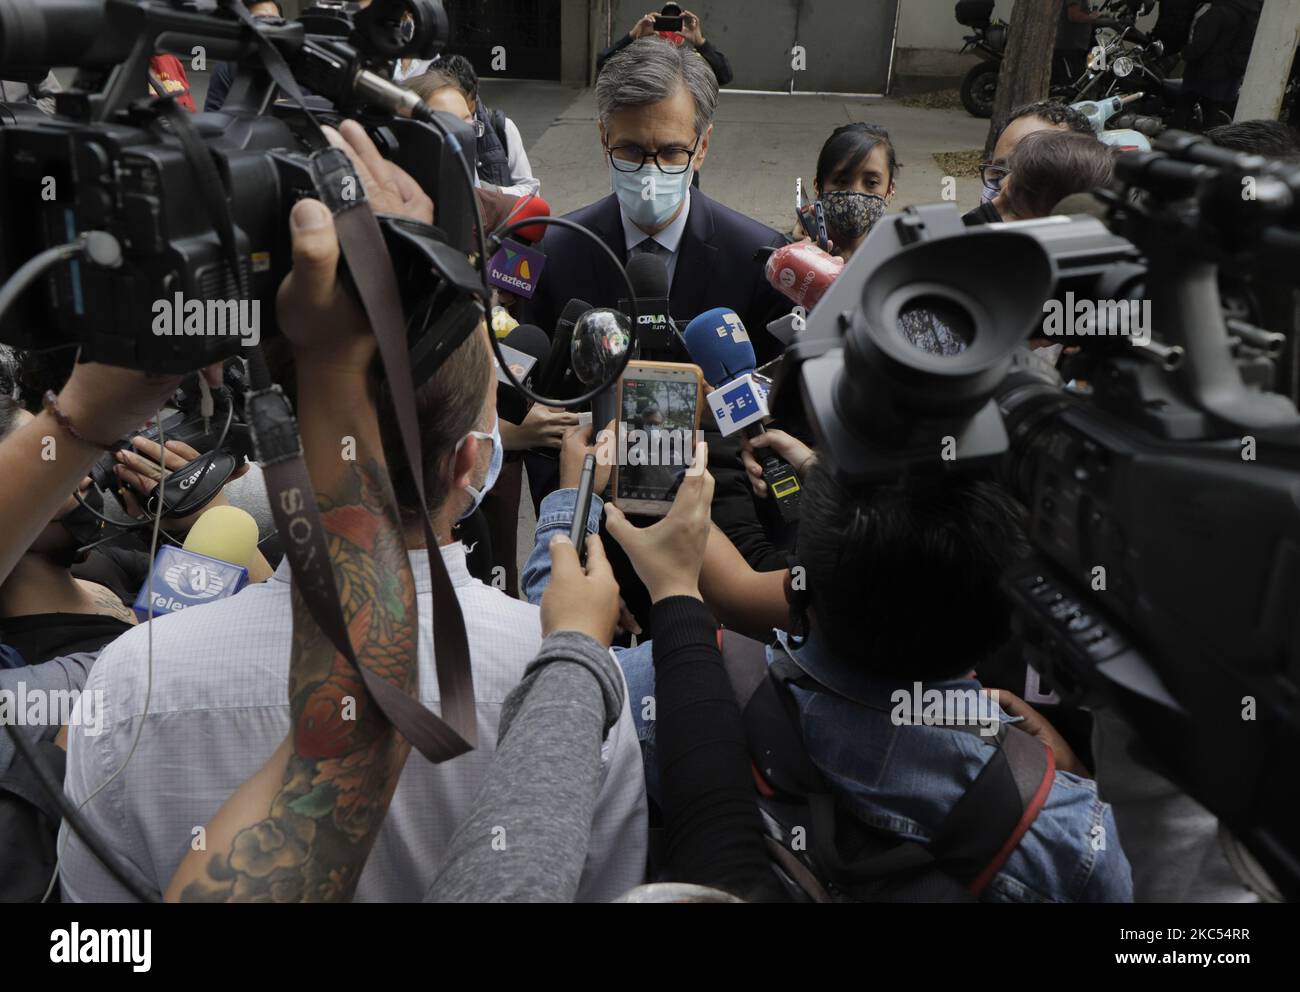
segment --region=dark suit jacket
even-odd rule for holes
[[[778,246],[787,242],[784,236],[693,189],[687,224],[683,234],[670,293],[670,312],[680,329],[700,313],[715,307],[729,307],[741,317],[754,345],[759,364],[778,356],[783,348],[766,330],[767,323],[792,310],[792,303],[769,286],[763,274],[763,263],[752,260],[755,250],[764,245]],[[543,239],[547,260],[535,297],[524,311],[528,320],[552,335],[560,313],[569,299],[578,298],[598,307],[615,307],[628,294],[621,279],[604,254],[588,238],[557,225],[549,227]],[[594,232],[625,265],[627,260],[624,232],[617,197],[613,194],[564,216]]]

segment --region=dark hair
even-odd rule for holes
[[[1237,151],[1275,157],[1289,157],[1300,154],[1300,133],[1286,123],[1273,120],[1262,119],[1237,122],[1213,128],[1205,132],[1207,138],[1218,146]]]
[[[14,382],[20,404],[29,412],[36,414],[42,409],[43,397],[47,390],[59,393],[70,377],[76,362],[77,350],[76,346],[67,346],[48,350],[29,350],[15,352],[14,371]]]
[[[477,425],[485,403],[488,377],[492,361],[482,325],[449,354],[433,376],[416,389],[415,396],[426,492],[430,500],[429,512],[435,513],[446,497],[447,482],[443,477],[448,458],[462,438]],[[382,376],[380,359],[376,356],[372,372],[378,382],[377,407],[382,446],[399,509],[404,520],[416,519],[421,506],[407,462],[388,387]],[[296,408],[300,386],[287,338],[275,336],[262,343],[273,380],[280,384]]]
[[[815,461],[804,483],[797,543],[798,559],[805,569],[817,639],[837,658],[885,678],[928,681],[959,676],[987,660],[1009,637],[1010,605],[998,586],[1002,570],[1029,550],[1022,529],[1023,509],[998,484],[955,473],[852,491],[841,485],[830,469]]]
[[[838,126],[823,144],[818,157],[815,176],[816,188],[822,191],[828,181],[842,175],[850,174],[859,169],[875,148],[882,145],[886,148],[888,157],[889,183],[893,182],[901,168],[897,160],[894,146],[887,130],[879,125],[862,122],[857,122]]]
[[[1054,100],[1045,100],[1019,107],[1013,110],[1007,120],[1007,125],[1018,119],[1029,116],[1036,116],[1057,127],[1064,125],[1070,131],[1096,138],[1096,133],[1087,117],[1067,104]]]
[[[460,83],[460,87],[473,103],[477,101],[479,89],[479,77],[471,62],[465,56],[458,54],[443,56],[436,65],[442,67],[453,74]]]
[[[448,480],[444,477],[449,458],[462,438],[477,426],[485,404],[488,379],[492,368],[492,359],[484,328],[480,326],[450,354],[431,379],[416,390],[416,409],[419,426],[425,490],[430,502],[429,511],[435,514],[448,495]],[[418,493],[403,448],[387,380],[380,380],[378,414],[381,438],[390,476],[402,518],[408,520],[417,518],[419,511]]]
[[[1026,136],[1011,153],[1006,163],[1009,175],[1003,189],[1010,211],[1019,219],[1047,217],[1060,201],[1071,194],[1090,191],[1109,184],[1114,171],[1114,151],[1091,136],[1086,137],[1073,132],[1041,131]]]
[[[674,2],[670,2],[665,4],[660,13],[663,16],[680,16],[683,12],[682,6]]]
[[[12,396],[5,392],[0,392],[0,438],[6,437],[10,432],[16,428],[18,415],[22,408],[20,404]]]
[[[423,73],[407,80],[403,83],[404,87],[414,92],[425,102],[436,93],[446,88],[452,88],[465,97],[467,103],[472,102],[471,96],[456,73],[436,63]]]

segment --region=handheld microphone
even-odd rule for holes
[[[608,308],[596,308],[588,311],[579,318],[573,329],[571,352],[571,362],[574,375],[589,389],[606,380],[617,368],[631,341],[631,321],[624,313]],[[616,419],[617,383],[612,384],[592,399],[593,432],[599,432],[610,420]]]
[[[763,420],[768,414],[766,390],[755,376],[755,352],[739,315],[725,308],[715,308],[694,318],[687,327],[683,336],[692,361],[699,366],[706,380],[714,389],[705,396],[723,437],[742,431],[752,438],[764,433]],[[797,520],[801,486],[797,476],[790,464],[770,449],[755,449],[754,454],[762,466],[764,479],[783,519],[787,523]]]
[[[662,258],[646,253],[633,255],[625,268],[635,294],[633,300],[619,300],[619,309],[636,323],[638,348],[638,357],[662,360],[674,360],[684,356],[673,354],[675,337],[680,338],[669,314],[669,281],[667,268]]]
[[[557,322],[555,332],[551,339],[549,354],[542,362],[536,374],[537,392],[546,397],[566,398],[560,395],[565,378],[565,374],[570,368],[570,355],[572,338],[575,325],[581,316],[592,309],[590,304],[575,297],[569,300]]]
[[[809,310],[815,307],[844,267],[843,259],[830,255],[811,242],[798,242],[776,248],[768,257],[765,264],[765,276],[770,285],[793,302]]]
[[[538,364],[549,354],[550,342],[544,331],[534,325],[518,325],[505,337],[501,344],[502,351],[516,380],[526,385],[530,383],[532,373],[538,368]],[[498,366],[496,371],[498,382],[507,388],[497,388],[497,409],[499,416],[512,423],[520,423],[527,413],[529,403],[526,398],[512,386],[503,369]]]
[[[536,193],[522,199],[507,217],[502,226],[534,218],[551,216],[551,209],[546,200]],[[534,243],[542,240],[548,226],[541,224],[535,224],[517,229],[512,236],[529,243]]]
[[[257,522],[244,510],[232,506],[224,505],[210,508],[201,515],[189,532],[182,548],[169,545],[159,548],[151,570],[132,607],[142,621],[149,616],[149,600],[152,589],[153,614],[157,616],[228,597],[240,591],[247,582],[247,567],[256,554],[258,535]]]

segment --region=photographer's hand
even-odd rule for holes
[[[416,180],[398,166],[384,158],[358,121],[348,119],[343,121],[337,131],[329,127],[322,128],[331,144],[344,150],[352,161],[374,212],[396,214],[426,223],[434,223],[435,205]]]
[[[25,484],[0,487],[0,517],[5,523],[0,546],[0,583],[7,579],[12,569],[82,481],[107,444],[136,429],[153,417],[180,385],[181,376],[159,376],[97,363],[78,363],[57,398],[58,408],[75,433],[65,429],[53,412],[47,409],[0,440],[0,479],[23,479]],[[217,365],[203,371],[213,385],[221,384],[221,368]]]
[[[677,594],[700,599],[699,581],[710,529],[710,512],[715,480],[707,470],[707,443],[699,442],[694,456],[702,471],[689,474],[682,481],[669,513],[661,520],[648,528],[636,528],[613,503],[606,504],[607,530],[623,548],[650,593],[653,603]]]
[[[566,630],[585,634],[605,647],[610,647],[619,619],[619,588],[606,558],[599,534],[587,535],[587,558],[585,570],[579,560],[577,552],[567,535],[557,534],[549,544],[552,563],[551,579],[541,599],[541,616],[543,636]]]
[[[577,416],[566,410],[547,407],[540,404],[532,404],[522,422],[515,427],[507,441],[503,424],[503,440],[506,450],[527,450],[537,448],[560,448],[567,431],[577,425]]]
[[[582,468],[586,454],[596,455],[596,466],[593,479],[593,493],[598,495],[604,493],[608,484],[614,461],[611,449],[615,421],[610,421],[601,432],[601,437],[595,445],[590,443],[592,425],[576,425],[565,431],[560,455],[559,489],[575,489],[579,486]]]
[[[1019,729],[1037,738],[1054,752],[1056,769],[1072,773],[1083,778],[1092,778],[1091,773],[1078,758],[1064,738],[1042,714],[1008,689],[984,689],[984,693],[1010,715],[1023,718],[1018,725]]]
[[[635,40],[655,34],[654,24],[656,15],[654,11],[643,16],[637,21],[629,32],[630,37]]]
[[[699,17],[691,11],[682,11],[682,29],[681,33],[686,40],[696,48],[702,47],[706,41],[702,31],[702,25]]]
[[[754,453],[755,449],[769,448],[790,464],[798,475],[803,476],[816,458],[814,450],[782,430],[770,429],[752,439],[741,435],[741,456],[750,480],[751,486],[758,497],[766,499],[768,487],[763,478],[763,469]]]

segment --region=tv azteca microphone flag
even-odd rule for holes
[[[532,298],[546,261],[546,255],[542,252],[507,239],[488,263],[488,282],[499,289],[527,299]]]

